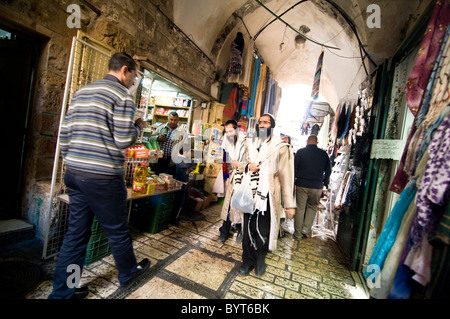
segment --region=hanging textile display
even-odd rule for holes
[[[395,64],[392,82],[392,87],[390,92],[389,105],[387,112],[386,122],[384,128],[380,133],[384,133],[384,140],[396,139],[403,131],[399,122],[401,119],[399,115],[403,113],[403,108],[405,104],[405,87],[408,76],[416,55],[417,51],[415,50]],[[398,197],[385,191],[389,188],[391,182],[390,175],[392,164],[392,160],[380,160],[378,168],[378,175],[375,183],[377,186],[374,192],[374,197],[373,202],[378,204],[372,206],[372,212],[370,220],[370,224],[368,232],[364,263],[367,263],[372,254],[383,227],[382,222],[388,218],[389,214],[388,200],[391,196]],[[404,112],[411,112],[405,108]]]
[[[315,74],[314,79],[311,95],[311,97],[313,100],[317,100],[319,96],[320,79],[322,70],[324,53],[324,52],[323,48],[322,51],[320,55],[318,60]]]
[[[275,102],[276,90],[276,83],[273,78],[272,74],[268,74],[268,81],[266,87],[267,87],[266,94],[265,104],[264,109],[264,113],[273,114],[273,107]]]
[[[405,90],[407,94],[407,103],[409,108],[414,115],[416,115],[423,98],[425,89],[427,85],[433,68],[438,55],[445,32],[450,20],[450,1],[446,0],[441,1],[437,1],[431,18],[426,30],[412,70],[411,71]]]
[[[323,149],[326,150],[328,146],[329,123],[330,121],[330,114],[327,114],[325,117],[321,127],[319,131],[318,138],[318,147]]]
[[[243,67],[242,65],[243,61],[242,57],[244,49],[244,40],[243,35],[241,32],[237,32],[236,38],[235,38],[231,44],[231,57],[229,71],[229,76],[236,75],[240,75],[242,71]]]
[[[282,90],[277,84],[276,86],[275,99],[273,107],[273,111],[272,115],[276,118],[277,118],[277,116],[279,108],[281,102],[282,94]]]
[[[436,119],[447,104],[449,100],[449,84],[448,73],[450,70],[450,58],[448,55],[450,52],[450,46],[448,40],[449,29],[447,25],[446,30],[446,36],[443,38],[447,41],[442,43],[439,55],[441,59],[436,61],[433,68],[436,68],[436,74],[431,77],[427,86],[427,92],[425,92],[426,99],[423,100],[424,103],[420,104],[418,112],[414,120],[414,124],[411,129],[395,176],[389,189],[394,192],[400,193],[403,189],[410,178],[411,174],[405,168],[405,164],[407,159],[408,153],[412,151],[411,146],[415,141],[416,138],[422,136],[416,132],[417,130],[424,130],[424,134],[431,129],[430,125],[435,122]],[[422,107],[424,107],[427,112],[422,112]],[[434,82],[434,86],[430,84]]]
[[[450,1],[437,1],[434,11],[416,57],[405,87],[406,98],[409,109],[414,115],[414,121],[407,140],[400,163],[390,189],[401,194],[380,235],[368,264],[374,263],[380,265],[382,288],[371,290],[371,295],[378,298],[386,298],[407,299],[425,295],[439,297],[438,293],[448,296],[450,289],[442,283],[448,283],[450,260],[447,255],[448,244],[437,238],[442,235],[445,241],[445,231],[449,234],[448,229],[443,226],[448,224],[448,203],[450,199],[450,138],[450,92],[448,75],[450,71],[450,46],[448,42],[449,33]],[[412,185],[416,185],[417,190],[408,208],[405,195],[412,195]],[[401,206],[406,209],[402,216],[397,209]],[[363,273],[367,277],[371,275],[367,270]]]
[[[235,85],[232,89],[227,102],[224,108],[223,113],[223,122],[233,119],[237,109],[236,96],[237,98],[237,88]]]
[[[450,161],[450,114],[447,114],[435,134],[429,148],[429,157],[422,181],[418,189],[416,200],[417,210],[410,229],[408,245],[405,248],[405,252],[410,249],[404,263],[416,272],[415,279],[424,285],[428,284],[431,274],[429,266],[431,263],[431,247],[428,241],[434,233],[438,222],[442,216],[442,212],[438,209],[445,206],[449,199],[450,179],[450,168],[448,164]]]
[[[246,113],[248,118],[252,118],[254,116],[256,96],[257,96],[257,90],[259,81],[261,64],[261,58],[256,56],[254,62],[254,67],[252,84],[250,97],[248,101],[247,109]]]
[[[253,116],[258,118],[261,114],[261,109],[263,108],[265,100],[265,95],[262,93],[266,90],[267,76],[268,68],[266,64],[261,64],[260,66],[260,70],[259,79],[256,90],[256,95],[255,99],[254,112]]]
[[[428,83],[421,107],[417,115],[416,124],[415,122],[417,128],[424,120],[427,114],[429,109],[432,96],[433,89],[437,75],[441,72],[442,64],[438,62],[442,61],[442,56],[445,50],[445,44],[448,40],[450,31],[450,26],[447,26],[447,29],[443,41],[444,44],[441,47],[437,61],[434,66],[433,70],[431,74],[429,83]]]
[[[403,214],[403,218],[399,219],[400,210],[401,206],[399,198],[393,210],[382,230],[386,235],[383,239],[379,239],[380,243],[376,243],[377,249],[373,252],[371,257],[375,262],[379,261],[380,271],[380,287],[371,291],[371,295],[376,298],[385,299],[389,297],[393,285],[397,270],[400,266],[399,272],[403,274],[407,273],[412,275],[407,267],[403,268],[400,261],[402,252],[406,243],[411,223],[416,211],[415,201],[413,197],[407,210]],[[428,160],[428,151],[423,157],[420,162],[415,173],[415,178],[402,193],[404,205],[408,199],[408,195],[417,194],[417,185],[419,185]]]
[[[387,256],[395,240],[403,218],[412,201],[413,201],[417,191],[416,183],[413,180],[401,194],[392,211],[378,239],[368,264],[371,265],[378,265],[382,270],[383,268],[385,259]],[[363,275],[367,278],[372,274],[366,269]]]
[[[247,108],[248,102],[249,96],[248,98],[249,93],[249,89],[245,86],[243,85],[239,85],[239,87],[242,91],[241,111],[241,115],[246,115],[247,113]]]

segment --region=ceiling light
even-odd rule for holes
[[[297,35],[295,38],[295,48],[298,49],[306,42],[306,39],[300,35]],[[304,35],[310,31],[310,28],[305,25],[301,25],[299,28],[300,33],[304,34]]]

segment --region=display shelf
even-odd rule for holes
[[[184,123],[188,122],[190,114],[190,107],[179,106],[175,106],[161,105],[155,104],[153,110],[153,122],[156,122],[160,120],[158,119],[164,119],[164,121],[167,121],[168,113],[172,111],[178,112],[177,113],[179,117],[179,121]],[[156,121],[154,120],[157,119]]]

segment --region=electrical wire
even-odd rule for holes
[[[295,32],[301,36],[305,39],[321,46],[326,47],[331,49],[335,49],[340,50],[339,48],[323,44],[316,41],[312,39],[305,36],[305,35],[294,28],[278,16],[263,4],[258,0],[254,0],[257,2],[264,8],[282,22]]]
[[[353,24],[345,14],[339,8],[339,7],[329,0],[324,0],[328,3],[342,16],[349,26],[355,35],[357,39],[361,56],[361,58],[367,75],[368,73],[364,61],[367,57],[371,63],[376,67],[378,66],[373,60],[370,56],[365,49]],[[276,18],[270,22],[255,34],[254,40],[271,24],[278,19],[283,22],[297,33],[309,40],[310,40],[293,28],[281,19],[279,18],[296,6],[309,0],[303,0],[298,2],[285,11],[279,16],[277,16],[266,7],[259,1],[255,0],[256,1],[267,10],[273,14]],[[329,40],[324,43],[326,43],[334,39],[338,35]],[[364,52],[365,56],[361,53]],[[337,34],[339,34],[343,31],[342,31]],[[338,56],[340,55],[335,54]]]

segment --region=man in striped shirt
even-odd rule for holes
[[[73,264],[80,268],[79,278],[84,264],[87,246],[90,238],[92,221],[95,215],[108,238],[118,272],[118,277],[121,287],[127,287],[137,280],[150,265],[150,260],[144,259],[138,265],[133,249],[127,221],[127,193],[123,177],[124,161],[124,149],[132,145],[147,124],[141,119],[134,121],[135,108],[134,99],[129,90],[134,84],[137,73],[136,64],[130,56],[124,53],[115,53],[109,61],[109,73],[101,80],[88,84],[75,93],[61,127],[60,136],[60,146],[66,169],[64,181],[69,197],[69,223],[59,255],[53,279],[53,290],[48,299],[65,299],[84,298],[89,293],[87,288],[78,288],[68,280],[72,274]]]

